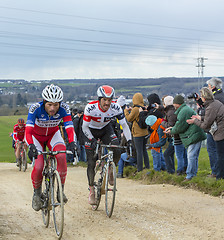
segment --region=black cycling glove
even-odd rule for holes
[[[67,149],[69,150],[74,154],[75,151],[77,151],[77,145],[74,141],[70,143],[69,142]]]
[[[90,146],[94,151],[96,149],[97,145],[97,140],[94,138],[92,138],[91,141],[91,146]]]
[[[36,159],[38,155],[38,152],[36,146],[34,144],[30,144],[29,147],[28,155],[30,159],[36,158],[34,159]]]

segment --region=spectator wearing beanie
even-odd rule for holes
[[[200,151],[202,141],[206,139],[206,135],[205,135],[204,131],[197,126],[193,124],[191,125],[187,123],[187,119],[191,119],[191,116],[196,115],[195,111],[186,105],[186,104],[182,95],[176,95],[173,101],[173,104],[176,110],[175,113],[177,116],[177,120],[174,126],[166,128],[166,133],[174,135],[175,134],[179,134],[180,137],[182,142],[187,150],[187,154],[188,164],[186,173],[187,175],[184,181],[190,181],[193,177],[197,175],[198,165],[198,159]]]
[[[150,141],[149,148],[151,148],[151,152],[153,159],[153,167],[155,171],[159,171],[167,169],[166,168],[166,167],[163,154],[162,151],[162,146],[164,146],[166,142],[166,134],[164,134],[164,132],[165,128],[161,126],[162,119],[157,117],[153,115],[149,115],[146,119],[145,121],[148,126],[153,130],[150,136]]]

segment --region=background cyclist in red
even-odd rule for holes
[[[16,165],[19,166],[20,149],[21,143],[19,142],[24,141],[25,133],[25,126],[26,126],[24,122],[24,119],[20,118],[20,120],[19,118],[17,124],[14,125],[13,134],[13,139],[15,142],[15,151],[16,161]],[[24,146],[26,150],[27,148],[26,143]]]
[[[45,143],[49,150],[58,151],[65,151],[66,147],[58,126],[62,119],[67,133],[69,142],[68,149],[73,152],[77,149],[76,140],[76,136],[74,130],[70,112],[68,105],[62,102],[63,98],[63,93],[60,87],[59,87],[52,84],[45,87],[42,93],[43,101],[32,105],[29,110],[26,126],[26,130],[25,135],[26,141],[29,146],[29,150],[28,154],[30,158],[36,158],[35,162],[31,177],[34,189],[32,204],[33,210],[39,211],[42,206],[41,195],[42,173],[44,165],[44,160],[42,155],[38,155],[38,151],[43,151]],[[65,204],[68,200],[64,193],[64,186],[67,173],[66,154],[61,152],[60,154],[56,155],[57,163],[57,169],[60,175],[62,184],[63,192],[63,198]]]

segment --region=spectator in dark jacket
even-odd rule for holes
[[[79,161],[87,162],[86,161],[86,153],[84,143],[84,134],[82,130],[83,115],[84,111],[80,109],[76,111],[78,112],[77,113],[73,120],[74,129],[77,137],[78,143],[79,153]]]
[[[148,115],[153,115],[157,117],[158,118],[163,118],[164,116],[164,114],[162,113],[160,109],[155,108],[156,105],[155,104],[161,105],[161,101],[159,97],[156,93],[153,93],[147,96],[147,97],[149,105],[147,109],[148,111]]]
[[[207,151],[209,156],[210,164],[212,172],[208,177],[216,177],[216,173],[217,157],[218,159],[217,155],[216,144],[211,133],[209,132],[207,132]],[[218,78],[213,77],[207,81],[208,87],[212,92],[214,96],[215,99],[218,100],[224,104],[224,94],[222,88],[222,80]]]
[[[177,159],[177,175],[181,175],[185,173],[187,166],[187,152],[180,138],[179,134],[174,134],[172,139],[168,134],[168,140],[169,144],[167,148],[164,153],[165,163],[166,161],[167,172],[172,173],[176,172],[175,171],[174,156],[174,151]],[[163,101],[163,108],[160,104],[160,109],[164,111],[165,117],[161,124],[165,128],[173,127],[175,124],[177,120],[177,115],[176,117],[175,111],[176,111],[173,105],[173,97],[171,96],[166,96],[162,99]]]
[[[215,100],[212,92],[209,88],[203,87],[200,92],[201,94],[201,98],[204,103],[205,109],[205,116],[203,117],[196,115],[192,116],[191,119],[187,120],[188,124],[194,124],[205,130],[211,129],[210,130],[210,132],[213,136],[214,140],[216,144],[217,155],[218,159],[216,169],[216,178],[219,179],[224,179],[224,106],[219,100]]]

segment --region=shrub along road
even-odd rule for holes
[[[106,217],[103,198],[99,208],[96,212],[92,211],[88,203],[88,192],[86,172],[86,168],[78,167],[68,167],[68,174],[65,189],[69,201],[65,206],[65,222],[63,239],[97,239],[106,240],[121,239],[121,240],[152,239],[222,239],[224,235],[224,200],[216,197],[213,197],[191,189],[186,189],[169,185],[144,185],[139,182],[126,179],[118,179],[117,184],[117,193],[114,212],[111,218]],[[0,224],[0,239],[56,239],[51,217],[49,230],[43,226],[41,212],[36,212],[31,208],[32,191],[31,178],[30,180],[31,169],[30,164],[26,173],[19,172],[15,165],[11,163],[0,163],[0,197],[1,201]]]

